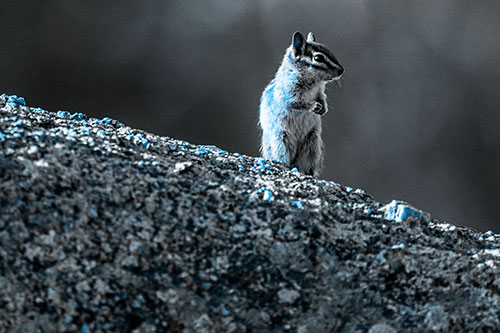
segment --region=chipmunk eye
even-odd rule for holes
[[[317,54],[315,55],[314,55],[313,59],[317,62],[325,62],[325,57],[321,54]]]

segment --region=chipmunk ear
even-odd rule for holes
[[[312,42],[316,42],[314,41],[316,40],[314,34],[311,32],[309,32],[307,36],[307,41],[308,43]]]
[[[298,31],[293,34],[292,43],[294,54],[296,56],[303,54],[304,50],[305,43],[304,36]]]

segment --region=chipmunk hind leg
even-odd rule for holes
[[[300,172],[304,173],[309,175],[318,176],[321,171],[322,167],[323,159],[323,143],[320,134],[320,128],[313,128],[305,137],[303,141],[299,145],[295,156],[292,162],[292,166],[296,166]]]
[[[290,156],[288,147],[286,141],[286,137],[285,133],[281,133],[271,132],[269,133],[265,132],[262,139],[261,150],[261,154],[265,159],[278,161],[284,163],[288,166],[290,163]]]

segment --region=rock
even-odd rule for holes
[[[307,332],[496,331],[500,325],[500,236],[491,232],[482,234],[473,230],[434,220],[428,214],[399,201],[384,206],[364,191],[306,176],[279,163],[228,152],[213,146],[200,146],[130,128],[116,120],[88,118],[83,114],[64,111],[56,113],[26,106],[25,100],[19,97],[2,95],[0,99],[0,332],[94,332],[98,331],[127,332]]]
[[[368,333],[397,333],[397,330],[392,327],[392,326],[385,324],[381,323],[383,324],[376,324],[369,329]]]
[[[300,297],[300,293],[295,290],[286,289],[282,289],[278,292],[279,302],[282,303],[287,303],[291,304],[295,302],[297,300],[296,299]]]

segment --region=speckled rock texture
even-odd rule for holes
[[[278,163],[227,152],[212,146],[200,146],[130,128],[110,118],[88,119],[84,114],[61,111],[56,113],[26,106],[23,97],[1,95],[0,100],[0,332],[415,332],[500,332],[500,237],[492,232],[484,233],[440,222],[412,210],[410,216],[399,221],[383,211],[384,206],[364,192],[300,174]]]

